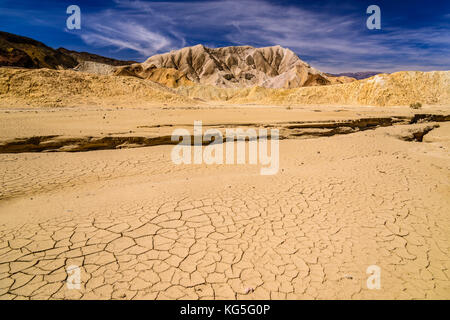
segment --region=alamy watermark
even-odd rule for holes
[[[381,10],[379,6],[377,5],[371,5],[367,8],[366,13],[372,15],[367,18],[366,25],[369,30],[380,29],[381,29]]]
[[[81,10],[79,6],[77,5],[71,5],[67,8],[66,13],[70,15],[67,19],[66,21],[66,25],[67,29],[72,30],[80,30],[81,28]]]
[[[270,139],[268,134],[268,130],[264,128],[260,128],[258,132],[252,128],[245,130],[241,128],[233,129],[229,128],[225,130],[225,136],[217,129],[208,129],[203,134],[202,125],[202,121],[194,121],[194,130],[193,135],[186,129],[177,129],[173,131],[171,138],[172,142],[180,142],[172,149],[171,156],[173,163],[178,164],[245,164],[248,157],[248,164],[256,165],[259,164],[263,167],[259,170],[261,175],[273,175],[277,173],[279,169],[279,129],[270,129]],[[268,147],[268,140],[270,140],[270,151]],[[248,145],[248,155],[246,151]]]
[[[80,290],[81,288],[81,270],[78,266],[74,265],[69,265],[66,269],[68,277],[67,278],[66,282],[67,284],[67,288],[70,290],[77,289],[75,290]]]
[[[367,280],[366,282],[367,288],[371,290],[376,289],[378,290],[381,289],[381,269],[379,266],[375,265],[371,265],[367,268],[366,273],[370,275]]]
[[[71,5],[67,7],[66,13],[70,15],[66,21],[66,26],[68,30],[81,30],[81,8],[77,5]],[[366,10],[366,14],[370,14],[366,21],[366,25],[369,30],[375,30],[373,29],[380,30],[381,28],[381,8],[377,5],[369,5]]]

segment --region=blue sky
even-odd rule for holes
[[[332,73],[374,70],[390,72],[402,70],[450,70],[450,0],[396,0],[380,1],[376,0],[306,1],[235,0],[215,1],[167,1],[117,0],[84,1],[78,0],[24,0],[20,1],[0,0],[0,30],[31,37],[55,48],[62,46],[69,49],[94,53],[116,58],[143,61],[151,55],[201,43],[209,47],[237,45],[250,45],[258,47],[277,45],[290,48],[304,60],[320,70]],[[381,7],[381,30],[367,30],[366,25],[366,9],[371,3]],[[82,20],[81,30],[66,30],[67,6],[75,4],[81,8]]]

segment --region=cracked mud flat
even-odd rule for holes
[[[280,141],[280,170],[276,176],[260,176],[258,165],[174,165],[170,158],[171,146],[165,145],[130,149],[77,152],[0,153],[0,298],[5,299],[327,299],[450,299],[450,154],[450,123],[429,119],[423,123],[408,123],[312,139],[287,139]],[[69,121],[42,126],[41,111],[35,120],[29,120],[31,114],[16,112],[2,114],[2,139],[52,135],[73,136],[82,125],[92,136],[130,130],[150,136],[163,135],[173,130],[165,119],[167,109],[151,121],[139,115],[133,120],[125,119],[123,126],[94,126],[95,121],[79,124]],[[381,116],[365,110],[331,111],[263,111],[251,123],[307,121],[326,121],[337,118],[342,120]],[[71,265],[81,266],[81,290],[67,290],[65,268]],[[368,290],[366,268],[377,264],[381,269],[381,290]],[[208,119],[211,126],[228,123],[228,111],[223,111],[216,119]],[[52,117],[67,117],[66,111],[42,111],[43,116],[51,124]],[[409,111],[390,110],[390,117],[412,116]],[[12,130],[11,120],[16,120],[22,137]],[[192,124],[191,119],[184,118],[173,125]],[[192,118],[202,119],[195,113]]]

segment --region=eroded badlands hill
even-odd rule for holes
[[[408,106],[412,103],[420,102],[425,105],[450,105],[450,71],[428,72],[399,72],[392,74],[382,74],[371,78],[350,83],[324,86],[317,86],[289,89],[278,89],[257,87],[249,88],[220,88],[213,86],[200,85],[184,86],[177,89],[171,89],[153,81],[129,77],[119,77],[108,75],[98,75],[67,70],[54,70],[42,69],[36,70],[0,68],[0,107],[81,106],[119,106],[123,107],[152,104],[164,105],[165,103],[192,106],[210,102],[233,104],[288,105],[358,105],[381,106]]]
[[[450,71],[437,71],[429,72],[405,71],[392,74],[381,74],[370,78],[349,83],[315,87],[307,87],[288,89],[274,89],[257,87],[240,89],[230,88],[219,88],[211,86],[200,86],[177,88],[178,92],[191,98],[209,101],[224,101],[237,104],[254,103],[272,105],[287,105],[306,104],[329,105],[358,105],[381,106],[408,106],[412,103],[418,102],[430,105],[450,105]]]
[[[202,45],[192,46],[162,54],[153,56],[143,63],[121,67],[117,70],[116,75],[131,75],[164,83],[160,76],[164,72],[169,85],[172,78],[182,79],[180,85],[189,85],[188,80],[194,83],[232,88],[237,87],[250,87],[257,86],[269,88],[291,88],[349,82],[355,80],[348,77],[333,77],[325,74],[313,68],[308,64],[300,59],[295,53],[288,49],[277,46],[261,48],[255,48],[248,46],[227,47],[212,49]],[[178,86],[177,81],[174,86]]]

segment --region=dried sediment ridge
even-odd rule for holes
[[[195,85],[189,80],[181,76],[175,80],[185,84],[181,88],[171,89],[153,81],[131,77],[120,77],[105,75],[97,75],[65,70],[58,71],[45,69],[35,70],[0,68],[0,107],[77,106],[133,106],[153,104],[172,104],[192,106],[206,102],[225,102],[229,104],[292,105],[358,105],[381,106],[407,106],[412,103],[419,102],[426,105],[450,105],[450,71],[439,71],[427,72],[409,71],[377,75],[371,78],[344,84],[286,89],[278,89],[257,87],[247,88],[220,88],[212,86]],[[164,78],[168,73],[153,73],[159,79]]]
[[[288,105],[314,104],[333,105],[361,105],[384,106],[408,105],[413,103],[450,105],[450,71],[421,72],[417,71],[406,71],[390,74],[382,74],[363,80],[343,84],[315,87],[305,87],[293,89],[274,89],[257,87],[241,89],[231,88],[220,88],[209,86],[199,86],[178,88],[177,92],[193,98],[209,101],[226,101],[230,103],[254,103],[271,105],[275,104]]]
[[[36,70],[4,68],[0,68],[0,107],[51,107],[92,106],[115,106],[119,105],[126,106],[150,104],[191,104],[196,103],[188,98],[178,94],[163,85],[150,81],[129,77],[120,77],[82,73],[70,70],[58,70],[40,69]]]

